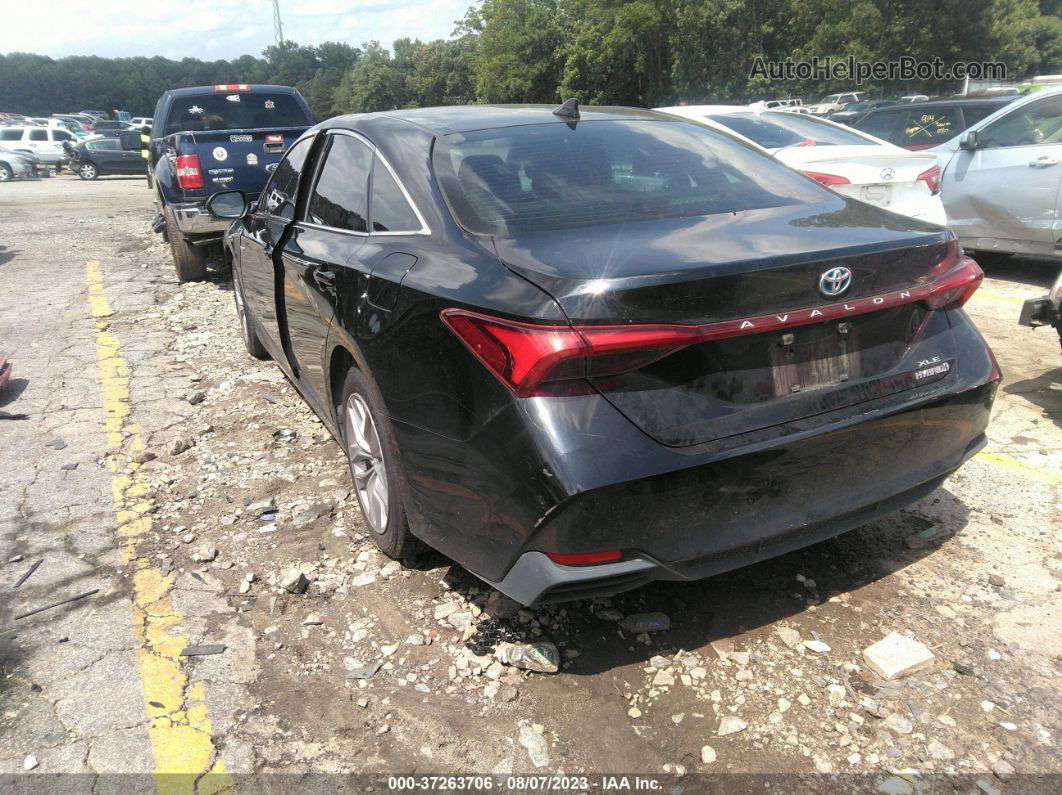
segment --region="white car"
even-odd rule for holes
[[[866,99],[866,94],[863,92],[849,92],[829,95],[825,97],[818,103],[806,106],[811,114],[819,116],[824,116],[830,113],[842,110],[846,106]]]
[[[1024,97],[1002,107],[947,142],[924,152],[936,155],[942,170],[942,195],[949,222],[963,246],[986,260],[992,255],[1023,254],[1062,257],[1062,86]]]
[[[145,126],[150,127],[153,125],[153,118],[147,117],[134,117],[129,120],[129,124],[139,129]]]
[[[28,149],[43,163],[58,168],[67,162],[68,158],[63,147],[65,140],[75,144],[78,139],[68,130],[49,127],[27,126],[11,126],[0,128],[0,144],[11,149]]]
[[[787,165],[804,173],[843,195],[898,213],[939,225],[946,225],[946,216],[940,196],[940,170],[935,156],[929,153],[908,151],[846,126],[809,116],[751,106],[676,106],[657,110],[692,119],[730,132],[763,149]]]

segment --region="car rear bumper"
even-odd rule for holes
[[[448,439],[398,422],[394,424],[409,487],[408,514],[415,533],[501,591],[524,603],[570,600],[631,589],[654,579],[689,580],[724,572],[843,533],[924,497],[984,445],[984,433],[1000,376],[992,355],[962,312],[954,312],[957,363],[947,379],[916,392],[896,394],[754,432],[681,449],[656,443],[599,396],[519,400],[514,409],[495,414],[485,428],[469,440]],[[618,562],[583,566],[557,565],[548,554],[578,555],[616,550],[623,556]]]
[[[188,237],[207,236],[219,239],[231,223],[227,220],[215,218],[205,207],[205,202],[187,202],[185,203],[175,203],[170,205],[181,233]]]

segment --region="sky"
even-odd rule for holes
[[[0,25],[0,52],[30,52],[56,57],[68,55],[131,56],[197,57],[206,60],[231,59],[244,54],[258,55],[274,41],[272,0],[83,0],[46,0],[47,20],[31,2],[7,0]],[[280,0],[284,38],[303,44],[317,44],[324,41],[343,41],[356,46],[375,39],[388,48],[396,38],[407,37],[428,40],[448,37],[473,0]]]

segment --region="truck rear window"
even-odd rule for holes
[[[172,104],[164,135],[182,132],[309,126],[315,122],[290,94],[247,92],[227,93],[215,93],[175,98]]]

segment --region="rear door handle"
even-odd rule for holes
[[[335,284],[336,274],[332,271],[318,268],[314,270],[313,275],[314,280],[323,290],[334,293],[335,289]]]
[[[1035,168],[1044,168],[1056,165],[1058,165],[1060,161],[1058,159],[1047,156],[1042,156],[1044,157],[1037,158],[1029,162],[1028,166]]]

